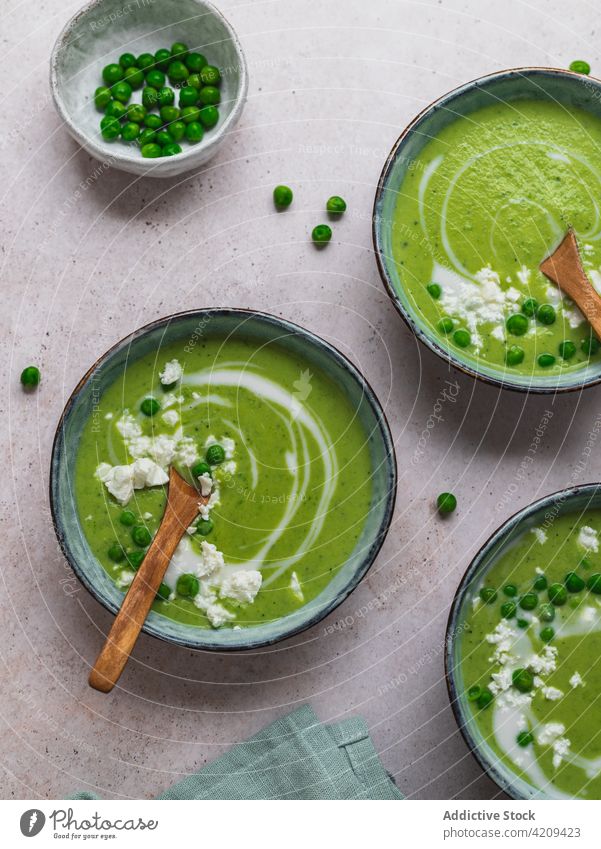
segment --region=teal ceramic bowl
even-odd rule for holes
[[[461,732],[472,753],[482,768],[496,784],[512,798],[524,800],[553,798],[551,793],[541,790],[514,773],[497,755],[483,737],[471,708],[465,696],[467,687],[462,674],[462,645],[461,638],[475,592],[491,568],[522,534],[535,527],[539,526],[550,516],[554,517],[601,507],[601,484],[588,484],[557,492],[538,500],[515,514],[494,533],[479,551],[468,568],[457,590],[447,624],[445,661],[447,686],[452,707]]]
[[[50,478],[50,502],[55,529],[63,552],[82,584],[109,611],[116,614],[124,597],[89,548],[79,520],[73,489],[74,473],[79,441],[84,426],[103,391],[122,375],[128,363],[173,342],[214,334],[222,339],[237,335],[256,342],[257,347],[276,340],[279,345],[302,359],[308,369],[320,369],[329,375],[346,394],[367,434],[367,446],[371,459],[373,494],[366,524],[351,555],[330,583],[316,599],[289,615],[270,623],[239,629],[203,629],[175,622],[151,610],[143,628],[145,632],[161,639],[194,649],[239,650],[272,644],[314,625],[341,603],[358,584],[373,562],[384,540],[391,521],[395,501],[397,472],[393,442],[383,410],[365,378],[337,349],[305,329],[274,316],[250,311],[229,309],[207,309],[171,315],[143,327],[121,341],[100,358],[81,380],[68,401],[58,426],[53,447]]]
[[[433,103],[412,121],[396,142],[384,166],[376,192],[373,215],[373,243],[380,273],[391,300],[418,340],[444,360],[467,374],[499,387],[535,393],[552,393],[578,390],[601,382],[601,366],[598,362],[580,370],[557,375],[518,375],[481,363],[448,348],[414,307],[405,291],[393,255],[393,217],[398,195],[407,171],[428,141],[457,119],[498,101],[508,102],[526,99],[551,100],[568,106],[582,108],[601,118],[601,81],[563,70],[548,68],[521,68],[495,73],[464,84]]]

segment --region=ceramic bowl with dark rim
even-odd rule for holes
[[[541,525],[550,516],[555,517],[601,507],[601,484],[587,484],[559,491],[534,502],[511,517],[492,535],[475,556],[464,575],[456,592],[447,624],[445,658],[446,680],[452,708],[461,732],[470,750],[482,768],[497,785],[512,798],[522,800],[551,798],[549,794],[525,780],[502,761],[483,736],[471,707],[466,698],[467,686],[462,673],[462,636],[465,623],[471,611],[471,602],[476,588],[480,586],[484,577],[504,553],[526,532]]]
[[[238,334],[260,346],[277,340],[279,346],[302,359],[308,369],[320,370],[329,376],[345,393],[365,430],[372,471],[372,497],[364,528],[351,554],[324,590],[313,600],[292,613],[272,622],[240,629],[203,629],[171,620],[152,610],[143,627],[144,632],[167,641],[195,649],[238,650],[270,645],[316,624],[341,603],[359,583],[375,559],[390,526],[395,501],[397,473],[394,446],[386,417],[371,387],[354,365],[332,345],[300,326],[268,314],[236,309],[205,309],[168,316],[139,329],[119,342],[98,360],[82,379],[68,400],[56,432],[51,460],[50,501],[55,529],[63,552],[83,586],[111,613],[116,614],[124,597],[90,549],[79,519],[73,484],[78,447],[84,425],[105,389],[121,376],[130,362],[173,342],[194,338],[201,328],[204,335],[214,334],[220,338]]]
[[[372,233],[378,268],[390,298],[404,320],[419,341],[448,363],[466,373],[495,386],[534,393],[551,393],[578,390],[601,382],[601,361],[558,375],[520,375],[475,359],[467,353],[445,345],[443,339],[416,309],[403,285],[393,254],[394,214],[399,192],[409,168],[430,140],[456,120],[492,103],[531,99],[547,100],[582,109],[601,118],[601,81],[560,69],[546,68],[518,68],[492,74],[466,83],[432,103],[407,126],[391,150],[380,177],[374,203]]]
[[[92,0],[70,19],[56,40],[50,61],[50,85],[56,108],[68,132],[95,158],[130,173],[158,177],[173,177],[201,166],[212,157],[240,118],[247,97],[248,73],[244,52],[235,31],[220,11],[211,3],[204,0],[148,0],[125,4],[120,0]],[[120,139],[105,141],[100,132],[101,113],[95,108],[94,90],[103,84],[101,72],[104,66],[117,61],[121,53],[130,52],[137,56],[146,52],[155,53],[159,48],[170,47],[175,42],[185,42],[190,49],[204,54],[210,63],[222,71],[219,122],[213,129],[206,131],[201,141],[195,144],[182,143],[182,154],[152,159],[143,158],[137,144],[125,144]],[[141,102],[140,89],[133,93],[131,102]]]

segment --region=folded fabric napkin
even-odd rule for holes
[[[158,798],[177,800],[214,799],[219,800],[286,799],[359,799],[398,800],[404,798],[382,766],[369,735],[365,722],[360,718],[351,718],[332,725],[321,725],[310,705],[304,705],[292,713],[277,720],[246,742],[237,745],[224,755],[198,772],[177,783]],[[71,798],[78,799],[95,799],[100,797],[82,791]]]

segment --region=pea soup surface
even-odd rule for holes
[[[440,344],[472,360],[519,374],[555,374],[580,368],[599,356],[599,343],[579,310],[539,270],[539,264],[559,243],[571,225],[577,234],[583,265],[593,285],[601,292],[601,120],[585,111],[542,100],[525,100],[488,106],[456,120],[429,141],[413,161],[400,188],[393,219],[393,254],[402,287],[414,312],[436,336]]]
[[[461,636],[461,668],[466,697],[482,736],[500,760],[528,782],[552,797],[601,798],[601,732],[598,719],[601,701],[601,510],[592,510],[582,514],[566,514],[523,534],[498,560],[472,592],[472,607]]]
[[[207,338],[189,349],[176,343],[130,363],[125,372],[99,399],[99,412],[86,423],[77,455],[75,489],[81,524],[92,551],[119,587],[126,591],[160,522],[166,501],[167,470],[171,464],[210,497],[209,504],[185,535],[168,567],[162,598],[155,601],[153,609],[167,617],[199,627],[250,626],[285,616],[316,598],[353,551],[364,525],[371,501],[370,462],[366,433],[347,397],[330,378],[274,343],[260,346],[243,338]]]

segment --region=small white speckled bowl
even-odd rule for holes
[[[93,156],[129,173],[159,177],[172,177],[197,168],[208,161],[240,117],[247,96],[248,74],[244,54],[236,33],[224,17],[211,3],[199,0],[92,0],[67,23],[57,39],[51,55],[50,82],[56,108],[70,134]],[[101,113],[96,109],[93,97],[95,89],[103,83],[101,73],[105,65],[116,61],[125,51],[138,55],[145,52],[155,53],[160,47],[170,47],[173,42],[185,42],[190,49],[204,54],[210,63],[220,68],[222,74],[220,116],[216,128],[206,131],[202,141],[194,145],[182,142],[182,154],[156,159],[143,159],[137,145],[123,143],[120,139],[110,142],[103,139],[100,132]],[[134,93],[131,102],[140,102],[139,90]]]

